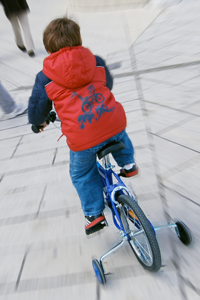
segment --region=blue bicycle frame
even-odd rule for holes
[[[116,195],[118,196],[122,194],[128,194],[135,202],[136,200],[133,196],[120,178],[112,169],[113,167],[110,162],[109,157],[110,156],[107,156],[103,158],[105,167],[104,169],[98,161],[97,163],[97,167],[102,180],[103,190],[105,197],[107,203],[112,212],[113,221],[115,225],[118,229],[123,231],[128,240],[130,239],[125,230],[120,218],[119,213],[116,206],[118,203],[116,199]],[[135,226],[139,229],[140,225],[139,221],[138,221],[134,219],[133,222]],[[113,175],[117,181],[117,183],[113,184]],[[153,226],[149,220],[150,224],[155,233],[154,227]],[[128,218],[131,220],[131,217]]]
[[[105,197],[107,203],[112,212],[113,221],[115,225],[119,230],[123,230],[124,233],[127,237],[129,241],[129,238],[124,228],[116,206],[118,203],[116,200],[116,195],[118,196],[124,193],[123,191],[127,191],[125,193],[129,195],[136,201],[135,199],[125,185],[118,175],[111,169],[113,168],[110,163],[111,162],[105,163],[105,169],[101,166],[99,162],[97,162],[97,167],[102,180],[103,190]],[[118,183],[113,184],[113,175],[116,179]]]

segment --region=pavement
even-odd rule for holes
[[[98,258],[121,240],[113,224],[110,211],[104,211],[110,227],[86,238],[84,231],[84,220],[79,199],[69,177],[69,151],[64,137],[57,143],[61,131],[52,124],[41,134],[33,134],[26,115],[0,122],[0,299],[8,300],[39,299],[78,299],[105,300],[109,299],[138,300],[160,299],[165,300],[195,300],[200,299],[199,249],[200,245],[199,223],[200,205],[199,195],[200,139],[200,20],[199,15],[200,3],[196,0],[184,0],[173,6],[154,8],[146,7],[142,9],[94,14],[73,13],[68,11],[66,1],[43,0],[39,5],[33,0],[29,0],[31,11],[29,18],[37,55],[33,59],[20,51],[15,45],[11,26],[0,9],[1,28],[0,65],[0,80],[18,102],[28,103],[35,77],[42,67],[42,62],[46,55],[42,42],[42,32],[49,21],[66,13],[80,23],[83,37],[83,45],[88,47],[95,53],[104,57],[114,78],[113,92],[117,100],[122,103],[127,114],[128,124],[127,129],[135,149],[135,156],[140,172],[136,178],[125,179],[128,186],[134,189],[138,197],[140,206],[154,225],[163,225],[169,220],[182,220],[191,230],[194,242],[186,248],[170,228],[158,231],[157,236],[162,256],[162,268],[157,274],[151,273],[144,270],[127,244],[110,256],[105,259],[106,271],[112,273],[108,277],[106,287],[100,286],[95,277],[91,262],[92,257]]]

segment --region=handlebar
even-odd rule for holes
[[[54,111],[50,111],[46,120],[47,125],[51,122],[53,123],[56,119],[56,113]],[[32,125],[31,128],[34,133],[39,133],[40,129],[44,127],[41,125]]]

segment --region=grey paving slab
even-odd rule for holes
[[[122,93],[116,94],[116,100],[122,103],[129,101],[136,100],[138,100],[138,93],[135,89],[135,91],[131,91]]]
[[[164,177],[166,176],[166,179],[170,174],[175,174],[177,168],[177,172],[180,172],[190,166],[194,165],[198,162],[199,158],[199,154],[186,148],[179,145],[171,142],[171,143],[165,140],[162,140],[162,142],[159,142],[159,138],[155,138],[156,148],[156,152],[159,165],[161,171]]]
[[[134,112],[136,112],[136,111],[141,109],[140,102],[139,103],[138,99],[134,99],[130,100],[128,99],[123,102],[123,106],[127,114],[129,113],[130,114]]]
[[[169,139],[177,143],[180,143],[185,146],[192,149],[197,152],[199,153],[200,149],[199,144],[199,131],[198,129],[200,120],[198,119],[200,118],[195,118],[195,119],[190,121],[188,125],[185,123],[181,126],[172,130],[169,132],[163,134],[163,137],[167,139]],[[181,139],[180,141],[180,137],[182,137]]]
[[[187,111],[192,113],[197,114],[195,113],[200,111],[200,104],[198,100],[197,103],[192,103],[194,104],[189,107],[187,107]]]
[[[80,209],[80,202],[76,200],[78,199],[75,189],[71,186],[71,182],[66,180],[64,180],[66,181],[61,183],[63,184],[52,185],[52,186],[48,185],[46,191],[40,211],[41,212],[58,209],[63,209],[63,215],[65,212],[65,210],[75,207],[78,212]]]
[[[39,153],[28,156],[23,157],[21,156],[16,158],[4,160],[0,162],[0,164],[1,172],[7,175],[12,173],[17,174],[18,172],[21,173],[26,170],[26,172],[31,169],[33,170],[40,167],[42,168],[43,166],[45,167],[50,166],[52,165],[55,154],[55,150],[52,149],[51,151],[43,153]]]
[[[27,191],[22,193],[14,193],[5,195],[1,201],[0,205],[1,207],[1,211],[0,215],[1,225],[3,226],[10,223],[14,223],[23,221],[23,218],[26,217],[25,219],[28,220],[28,215],[35,214],[37,213],[40,203],[44,189],[45,188],[39,187],[37,190],[35,189],[31,191]],[[18,219],[15,218],[18,217]]]
[[[12,121],[10,120],[1,121],[0,124],[0,131],[2,131],[15,128],[18,127],[19,127],[27,125],[28,122],[27,115],[23,115],[25,116],[20,116],[17,118],[12,119]],[[4,134],[4,132],[1,133]],[[2,134],[1,137],[3,137]],[[9,138],[9,136],[6,137]],[[30,130],[30,125],[29,128]],[[27,99],[26,100],[27,102]]]
[[[189,115],[187,112],[185,113],[181,111],[177,111],[170,109],[165,108],[154,105],[147,102],[146,106],[148,110],[148,118],[151,128],[152,132],[160,136],[164,136],[168,133],[181,127],[185,125],[186,126],[190,127],[191,122],[195,122],[195,120],[199,120],[197,116]]]
[[[43,284],[43,289],[40,290],[36,289],[37,285],[35,281],[34,280],[33,287],[30,289],[27,288],[28,284],[28,282],[19,287],[19,292],[15,294],[13,294],[2,296],[7,300],[13,300],[20,299],[24,300],[28,298],[29,296],[31,300],[34,299],[51,299],[49,300],[56,299],[57,296],[58,298],[58,291],[55,287],[56,283],[56,279],[54,282],[55,282],[53,286],[52,287],[52,283]],[[71,286],[70,281],[68,282],[67,280],[67,287],[65,287],[61,284],[60,290],[59,293],[59,298],[62,300],[66,299],[66,295],[75,299],[77,299],[80,297],[80,293],[83,299],[87,299],[88,297],[88,291],[90,291],[91,295],[97,296],[96,295],[96,288],[95,284],[87,283],[85,284],[81,283],[85,280],[81,278],[80,278],[79,282],[80,287],[78,288],[77,289],[77,285]]]
[[[166,11],[162,14],[162,18],[157,18],[153,25],[147,29],[145,33],[137,40],[136,45],[136,49],[138,44],[144,42],[145,39],[148,40],[148,46],[147,50],[148,54],[145,60],[144,51],[137,56],[139,68],[144,66],[144,62],[148,67],[153,67],[166,64],[167,65],[193,61],[194,59],[192,55],[199,52],[198,48],[194,47],[189,48],[190,42],[196,34],[194,29],[195,20],[198,22],[195,16],[195,4],[198,8],[198,2],[192,4],[192,6],[184,3],[188,7],[187,15],[184,19],[184,24],[180,11],[181,11],[180,5],[177,10],[177,6],[172,7]],[[162,56],[161,53],[170,45],[171,49],[168,48],[168,50],[162,60]],[[175,48],[178,55],[174,55],[169,51],[172,50],[172,52]],[[156,47],[161,50],[153,52],[152,50],[156,48]],[[168,26],[161,26],[165,24]],[[179,51],[182,51],[181,55]],[[148,61],[146,60],[148,57]]]
[[[1,182],[1,189],[12,189],[27,186],[35,186],[41,184],[58,184],[63,181],[63,176],[65,176],[65,181],[69,181],[70,179],[68,170],[65,165],[61,166],[58,166],[41,169],[29,170],[27,172],[16,174],[12,174],[9,176],[5,176]]]
[[[194,90],[185,90],[185,88],[180,89],[180,87],[178,88],[176,87],[172,89],[163,84],[160,84],[150,89],[146,90],[143,91],[144,97],[145,100],[155,102],[157,103],[161,101],[162,98],[162,103],[159,105],[165,105],[171,107],[177,108],[181,108],[189,103],[191,103],[190,101],[194,102],[199,100],[198,91],[197,92],[193,89]],[[198,114],[198,110],[196,113]]]
[[[199,75],[199,68],[197,67],[187,67],[189,68],[175,69],[171,70],[167,70],[163,72],[153,72],[149,74],[145,74],[141,75],[141,78],[147,81],[158,83],[164,83],[170,85],[170,86],[177,85],[181,84],[183,82],[187,85],[189,84],[189,80],[191,80],[192,81],[195,77],[198,81]]]
[[[182,172],[176,175],[172,176],[164,181],[164,184],[170,188],[174,189],[179,193],[185,197],[186,197],[197,203],[199,203],[199,195],[198,184],[199,180],[198,176],[194,175],[193,175],[196,170],[199,167],[197,166],[191,168],[190,169],[188,172]],[[189,189],[187,188],[188,182],[188,176],[192,177],[191,178],[189,182],[190,187]]]
[[[0,150],[1,160],[6,158],[10,158],[13,154],[16,148],[16,145],[20,142],[20,138],[22,137],[13,137],[12,139],[8,139],[0,141]]]
[[[127,78],[127,81],[126,82],[122,82],[117,84],[115,82],[114,87],[112,91],[115,95],[121,94],[122,93],[131,91],[132,92],[136,90],[137,89],[136,86],[135,81],[132,79]]]
[[[136,110],[134,113],[134,118],[132,114],[132,113],[127,112],[127,122],[128,126],[127,131],[128,133],[134,131],[138,132],[139,131],[143,131],[145,127],[144,125],[143,116],[141,112],[142,111]],[[140,136],[137,136],[142,139],[143,139],[143,136],[145,140],[145,137],[146,133],[145,133]]]
[[[47,151],[51,149],[55,149],[61,147],[66,147],[66,139],[67,138],[63,137],[58,141],[59,137],[61,136],[61,132],[53,127],[49,127],[46,131],[46,135],[40,134],[32,134],[31,130],[29,125],[29,132],[28,134],[23,136],[22,142],[19,146],[15,155],[16,156],[34,153],[38,153],[42,151]]]

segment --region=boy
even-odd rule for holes
[[[104,201],[101,181],[96,164],[96,153],[104,146],[110,142],[115,141],[120,141],[125,145],[125,149],[113,152],[113,156],[117,163],[122,168],[120,172],[123,177],[129,177],[138,174],[138,169],[134,161],[134,150],[131,142],[125,130],[126,126],[126,118],[124,110],[121,104],[116,101],[113,95],[110,91],[113,85],[113,80],[107,68],[103,59],[92,54],[89,49],[82,47],[82,43],[79,25],[67,18],[60,18],[52,21],[47,27],[44,32],[43,37],[44,46],[50,55],[44,60],[43,66],[43,70],[37,75],[35,84],[29,102],[28,114],[30,123],[37,125],[42,124],[44,128],[46,125],[45,121],[49,112],[52,108],[52,100],[56,111],[61,121],[62,132],[67,138],[67,143],[70,149],[70,174],[72,182],[78,193],[86,221],[85,230],[87,235],[100,230],[105,226],[105,218],[103,214],[104,206]]]

